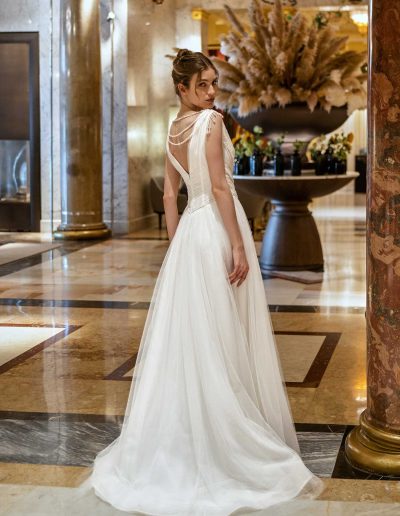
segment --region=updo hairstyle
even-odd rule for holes
[[[180,49],[173,60],[172,78],[174,83],[176,94],[179,95],[178,83],[182,83],[185,87],[189,87],[190,81],[194,74],[198,74],[211,67],[218,75],[217,69],[209,58],[201,52],[193,52],[187,49]]]

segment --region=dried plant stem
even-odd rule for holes
[[[270,107],[276,104],[284,106],[292,102],[306,102],[311,110],[319,106],[329,111],[332,106],[347,105],[349,114],[353,109],[366,106],[366,74],[362,73],[361,67],[367,60],[364,52],[344,51],[347,38],[335,36],[333,29],[329,25],[319,29],[316,24],[309,23],[299,10],[289,19],[285,16],[280,0],[275,0],[271,10],[267,13],[259,0],[251,0],[248,10],[251,32],[247,32],[231,8],[226,5],[225,10],[232,27],[231,31],[221,39],[221,50],[228,57],[228,61],[212,58],[220,76],[221,90],[217,97],[217,106],[226,110],[238,106],[240,115],[245,115],[264,107]]]

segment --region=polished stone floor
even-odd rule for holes
[[[168,244],[166,231],[151,228],[102,242],[52,243],[49,235],[0,233],[0,514],[81,515],[109,515],[119,513],[94,497],[84,483],[95,455],[118,435],[129,390],[131,376],[154,284]],[[341,193],[314,204],[313,209],[322,238],[326,265],[322,283],[307,284],[276,278],[263,280],[303,458],[309,468],[323,479],[326,487],[317,501],[298,500],[258,514],[290,515],[299,514],[400,514],[400,485],[398,480],[365,475],[348,467],[343,452],[344,439],[366,405],[365,354],[365,198]],[[256,231],[255,246],[260,250],[262,231]]]

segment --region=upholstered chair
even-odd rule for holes
[[[162,227],[162,216],[164,213],[163,195],[164,185],[164,177],[162,176],[151,177],[150,184],[150,196],[153,209],[158,215],[159,225],[159,229],[163,228]],[[177,203],[178,207],[178,213],[181,214],[184,210],[186,206],[187,202],[187,193],[186,186],[187,185],[183,184],[180,189],[178,195]]]
[[[240,201],[243,207],[250,224],[251,230],[254,235],[254,219],[262,215],[263,209],[266,202],[265,197],[251,194],[247,192],[241,188],[239,183],[235,182],[235,187]]]

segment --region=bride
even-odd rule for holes
[[[149,515],[198,516],[224,516],[232,514],[246,514],[299,496],[315,496],[322,489],[322,481],[313,475],[302,462],[278,358],[262,279],[251,231],[243,208],[238,199],[232,175],[234,150],[221,115],[212,109],[217,89],[217,70],[203,53],[180,50],[174,60],[172,75],[181,106],[176,119],[171,123],[166,148],[164,199],[168,235],[170,243],[155,285],[141,341],[121,435],[96,457],[90,482],[98,496],[120,510]],[[181,177],[188,187],[188,204],[179,221],[176,201]]]

